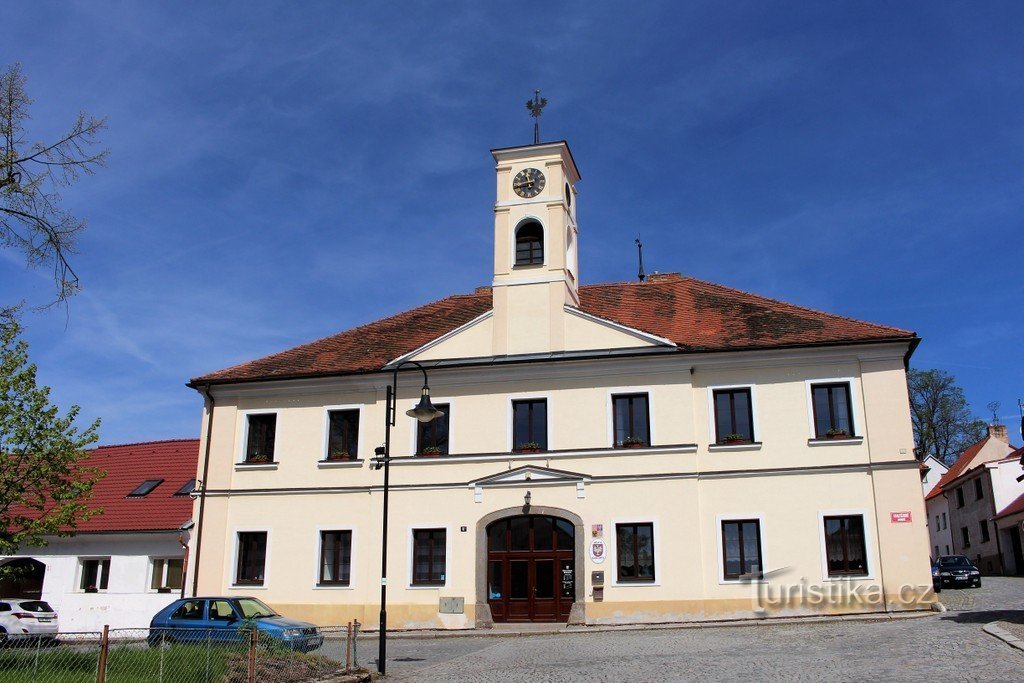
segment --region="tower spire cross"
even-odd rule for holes
[[[527,100],[526,106],[535,120],[534,127],[534,144],[539,144],[539,123],[543,108],[547,105],[547,99],[539,96],[540,90],[536,89],[533,100]]]

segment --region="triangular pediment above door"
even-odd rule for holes
[[[527,465],[469,482],[469,487],[485,487],[522,484],[527,483],[569,483],[586,482],[590,480],[590,476],[586,474],[532,465]]]

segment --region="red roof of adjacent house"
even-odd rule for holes
[[[81,462],[83,466],[96,468],[108,474],[94,485],[92,498],[87,503],[90,508],[102,508],[103,512],[78,525],[75,532],[111,532],[176,530],[192,517],[192,498],[187,495],[175,495],[185,484],[195,479],[199,455],[199,439],[182,439],[99,447],[90,451],[89,457]],[[145,496],[129,497],[130,493],[146,480],[164,480]]]
[[[948,471],[942,476],[936,485],[925,498],[925,500],[931,500],[941,494],[943,490],[943,486],[957,478],[968,469],[969,464],[985,445],[992,438],[990,435],[985,437],[965,450],[950,467]]]
[[[683,352],[727,351],[874,341],[917,339],[912,331],[869,323],[805,308],[692,278],[672,274],[656,276],[645,283],[616,283],[580,287],[581,311],[673,341]],[[454,296],[272,355],[192,379],[191,386],[209,383],[322,376],[380,371],[386,364],[475,319],[493,308],[490,288],[482,288],[473,294]]]

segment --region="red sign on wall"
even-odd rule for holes
[[[904,512],[891,512],[891,523],[912,523],[912,516],[910,511],[906,511]]]

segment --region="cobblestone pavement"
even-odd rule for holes
[[[517,637],[472,636],[419,639],[393,638],[388,641],[388,680],[407,682],[424,681],[541,681],[733,681],[737,680],[838,681],[894,681],[917,680],[968,681],[1019,681],[1024,679],[1024,654],[980,630],[985,623],[1000,620],[1024,624],[1024,578],[986,578],[982,589],[945,589],[940,596],[951,611],[921,618],[886,621],[841,621],[700,628],[598,632],[573,632]],[[375,667],[376,640],[360,640],[361,663]]]

